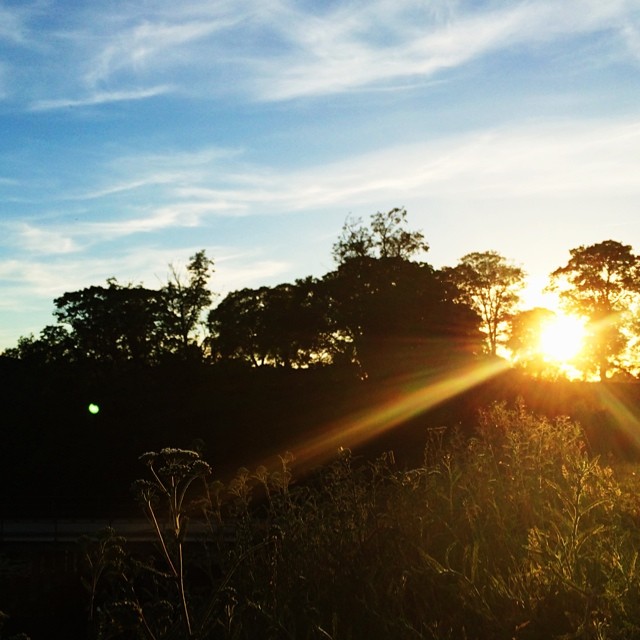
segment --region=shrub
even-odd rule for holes
[[[103,595],[97,637],[266,639],[451,638],[629,638],[640,634],[640,584],[637,573],[638,535],[613,471],[589,455],[580,426],[564,418],[552,421],[532,415],[521,406],[496,405],[482,412],[474,438],[466,440],[444,429],[428,430],[423,466],[410,470],[399,470],[390,452],[373,462],[355,459],[348,450],[341,451],[335,460],[297,483],[292,480],[292,455],[282,456],[278,468],[241,469],[229,484],[209,480],[209,468],[196,453],[170,449],[144,455],[151,478],[135,484],[156,537],[158,553],[143,561],[130,555],[126,563],[116,552],[117,570],[101,573]]]

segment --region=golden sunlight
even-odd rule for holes
[[[565,363],[577,356],[583,346],[586,332],[583,320],[575,316],[565,315],[555,315],[557,316],[545,323],[541,330],[539,341],[539,349],[545,360],[558,363]]]

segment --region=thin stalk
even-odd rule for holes
[[[178,582],[182,605],[188,636],[189,638],[193,637],[189,611],[186,596],[184,585],[183,562],[182,544],[179,541],[178,546],[178,555],[179,571]]]
[[[161,531],[152,506],[149,500],[147,503],[148,510],[158,538],[160,542],[163,553],[167,561],[174,576],[178,578],[178,573],[173,562],[172,561],[168,550],[165,543],[164,538]]]

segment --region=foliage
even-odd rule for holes
[[[197,453],[172,450],[147,455],[154,480],[138,485],[143,491],[147,513],[165,514],[152,523],[159,545],[158,561],[134,564],[139,572],[120,585],[129,598],[102,606],[112,616],[103,618],[98,637],[201,638],[399,638],[612,639],[636,637],[640,630],[637,505],[622,493],[611,469],[589,454],[580,427],[567,419],[548,420],[529,413],[521,406],[494,405],[481,413],[475,436],[468,441],[444,429],[428,430],[423,465],[409,471],[397,469],[392,453],[368,463],[354,459],[348,450],[342,450],[333,462],[316,470],[302,482],[293,483],[290,455],[283,456],[274,468],[243,469],[227,485],[217,480],[203,485]],[[202,535],[182,536],[187,511],[199,524]],[[183,489],[197,477],[200,490],[188,504]],[[184,573],[174,570],[178,547],[184,552]],[[126,623],[132,635],[121,635]],[[177,588],[182,574],[185,588]]]
[[[478,343],[477,324],[475,316],[466,305],[457,303],[450,294],[450,290],[430,265],[410,260],[428,249],[421,232],[406,230],[406,210],[394,209],[388,212],[374,214],[368,227],[360,220],[347,222],[333,249],[338,268],[320,279],[308,278],[289,284],[236,291],[229,294],[208,315],[211,350],[216,359],[240,361],[255,366],[305,367],[320,364],[345,364],[359,367],[362,376],[375,376],[407,373],[418,368],[436,368],[456,355],[474,353]]]
[[[429,249],[422,232],[406,230],[406,209],[397,208],[385,213],[379,212],[373,215],[368,226],[360,219],[346,221],[338,241],[333,245],[333,255],[339,267],[324,277],[330,301],[329,309],[343,361],[353,361],[364,376],[388,376],[441,366],[444,353],[449,359],[461,354],[474,352],[477,342],[477,321],[466,304],[457,304],[449,288],[430,265],[413,260]]]
[[[587,366],[597,370],[602,381],[607,378],[608,369],[621,366],[617,359],[622,354],[628,341],[624,328],[631,320],[630,313],[640,294],[640,257],[632,253],[632,247],[613,240],[607,240],[590,246],[582,245],[570,251],[571,258],[566,265],[555,270],[551,275],[550,289],[557,291],[566,310],[587,319],[590,336],[588,342],[589,349]]]
[[[107,287],[93,286],[74,292],[68,292],[54,301],[56,308],[55,315],[60,326],[68,328],[68,339],[72,345],[70,350],[75,359],[86,358],[101,362],[116,364],[129,360],[136,362],[152,362],[158,355],[159,326],[158,317],[160,301],[157,291],[146,289],[140,286],[121,285],[114,279],[109,279]],[[62,344],[58,332],[48,332],[55,340],[48,339],[49,344]],[[42,341],[48,337],[43,334]]]
[[[488,350],[491,355],[496,355],[499,344],[504,341],[505,325],[512,315],[519,302],[519,292],[524,285],[525,273],[521,268],[510,263],[496,251],[473,252],[463,256],[455,267],[443,269],[445,278],[457,287],[459,298],[474,308],[482,319],[482,329],[486,336]]]
[[[428,251],[428,245],[424,240],[424,235],[419,231],[409,231],[405,228],[407,212],[405,208],[395,208],[387,212],[378,212],[370,217],[369,226],[365,226],[361,218],[347,219],[343,227],[340,238],[333,246],[332,250],[333,256],[337,263],[342,264],[353,258],[397,258],[408,260]]]
[[[99,610],[97,604],[97,599],[107,600],[117,596],[117,592],[105,592],[104,585],[114,583],[118,577],[123,576],[126,564],[125,538],[117,535],[114,529],[110,527],[95,536],[84,536],[79,539],[83,568],[81,581],[88,594],[87,614],[89,625],[94,626],[96,615]]]
[[[179,354],[180,358],[187,359],[193,355],[201,356],[200,344],[203,340],[197,335],[201,324],[203,311],[210,306],[213,300],[213,295],[207,286],[212,272],[213,261],[207,257],[206,251],[202,250],[191,256],[187,268],[187,280],[182,276],[175,267],[171,265],[171,277],[161,291],[163,304],[161,317],[163,332],[163,338],[167,342],[170,352]]]
[[[170,280],[162,289],[156,290],[130,284],[122,285],[113,278],[107,279],[107,286],[90,286],[77,291],[65,293],[54,300],[57,324],[45,327],[37,338],[32,335],[20,338],[16,347],[6,351],[5,355],[36,365],[57,363],[88,362],[120,368],[131,365],[154,365],[170,357],[178,356],[184,360],[195,355],[197,359],[202,358],[202,346],[198,340],[198,329],[203,310],[212,303],[213,295],[207,286],[212,264],[203,250],[191,257],[187,269],[189,276],[186,282],[173,266]]]
[[[332,320],[329,314],[329,303],[323,283],[313,278],[307,278],[291,284],[285,283],[275,287],[247,288],[229,293],[208,315],[211,350],[215,358],[246,362],[253,366],[273,365],[290,368],[330,362],[334,346]]]
[[[398,207],[371,215],[368,221],[349,217],[331,251],[337,267],[320,278],[308,277],[277,285],[231,291],[214,309],[210,308],[215,297],[208,287],[214,264],[203,249],[191,256],[184,272],[171,265],[168,282],[157,291],[109,279],[106,286],[93,286],[61,295],[54,300],[57,324],[45,327],[38,336],[23,336],[1,355],[37,368],[70,363],[120,371],[162,365],[182,367],[224,362],[234,367],[311,368],[332,364],[336,373],[362,377],[412,375],[418,367],[428,371],[439,368],[446,355],[479,355],[484,334],[484,350],[494,357],[506,345],[522,367],[536,375],[559,375],[563,367],[549,364],[533,351],[531,341],[535,339],[530,320],[542,310],[517,311],[526,273],[495,251],[473,252],[462,257],[458,265],[437,270],[421,260],[429,248],[422,231],[407,228],[407,209]],[[567,310],[588,320],[586,348],[571,361],[589,379],[596,373],[622,381],[637,379],[640,350],[640,260],[628,245],[611,240],[572,249],[570,262],[552,272],[550,289],[557,291]]]
[[[339,266],[337,270],[326,275],[324,280],[328,289],[336,326],[344,339],[345,348],[353,349],[355,358],[366,375],[389,375],[401,370],[406,373],[419,369],[441,366],[444,360],[449,363],[458,355],[473,353],[479,342],[476,315],[465,305],[458,304],[448,296],[449,292],[431,266],[397,257],[375,258],[364,257],[350,259]]]
[[[4,355],[10,358],[22,361],[30,365],[47,365],[64,361],[74,361],[77,353],[72,333],[62,325],[48,325],[42,330],[37,338],[33,335],[19,337],[16,347],[5,350]]]

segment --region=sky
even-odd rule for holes
[[[468,252],[496,250],[529,273],[531,305],[553,270],[567,263],[572,248],[612,239],[640,248],[640,0],[129,0],[0,0],[0,350],[16,345],[17,339],[53,323],[53,299],[65,292],[105,283],[109,277],[158,289],[168,278],[170,264],[180,268],[200,248],[216,263],[210,287],[222,297],[231,290],[290,282],[309,275],[321,276],[335,268],[330,250],[348,216],[367,218],[376,212],[406,206],[409,228],[422,231],[431,248],[425,259],[437,268],[454,265]]]

